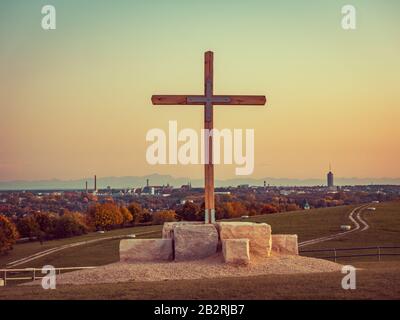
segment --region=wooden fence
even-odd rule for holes
[[[388,252],[388,250],[395,250],[400,249],[400,246],[374,246],[370,247],[363,247],[341,248],[320,249],[310,250],[301,250],[299,253],[302,255],[311,256],[316,258],[325,259],[333,259],[336,263],[338,258],[342,258],[365,257],[376,257],[378,261],[381,261],[381,258],[385,256],[400,256],[400,252]],[[319,253],[331,253],[334,255],[313,255]],[[347,253],[356,251],[360,252],[362,253],[349,254]]]
[[[47,274],[42,274],[42,268],[24,268],[22,269],[0,269],[0,286],[6,286],[8,281],[23,281],[28,280],[33,281],[44,278]],[[97,267],[66,267],[64,268],[54,268],[56,274],[60,275],[64,271],[71,271],[87,269],[93,269]]]

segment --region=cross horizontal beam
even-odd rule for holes
[[[151,100],[152,100],[153,105],[204,105],[206,102],[206,97],[201,95],[153,95]],[[256,96],[234,95],[226,96],[228,95],[215,95],[211,97],[211,101],[213,105],[243,105],[264,106],[266,103],[266,96]]]

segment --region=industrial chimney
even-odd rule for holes
[[[97,191],[97,178],[95,174],[94,177],[94,191]]]

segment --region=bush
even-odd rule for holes
[[[162,224],[165,222],[172,222],[176,221],[176,215],[175,211],[171,210],[165,210],[161,211],[158,211],[154,213],[153,214],[153,224]]]
[[[2,255],[6,253],[12,249],[19,235],[18,234],[16,227],[8,218],[3,215],[0,215],[0,254]]]
[[[261,210],[261,214],[270,214],[279,212],[279,208],[273,204],[265,204]]]

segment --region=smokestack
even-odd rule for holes
[[[97,191],[97,178],[95,174],[94,177],[94,191]]]
[[[147,179],[146,182],[146,186],[149,187],[149,179]]]
[[[87,194],[88,192],[88,181],[85,182],[85,188]]]

